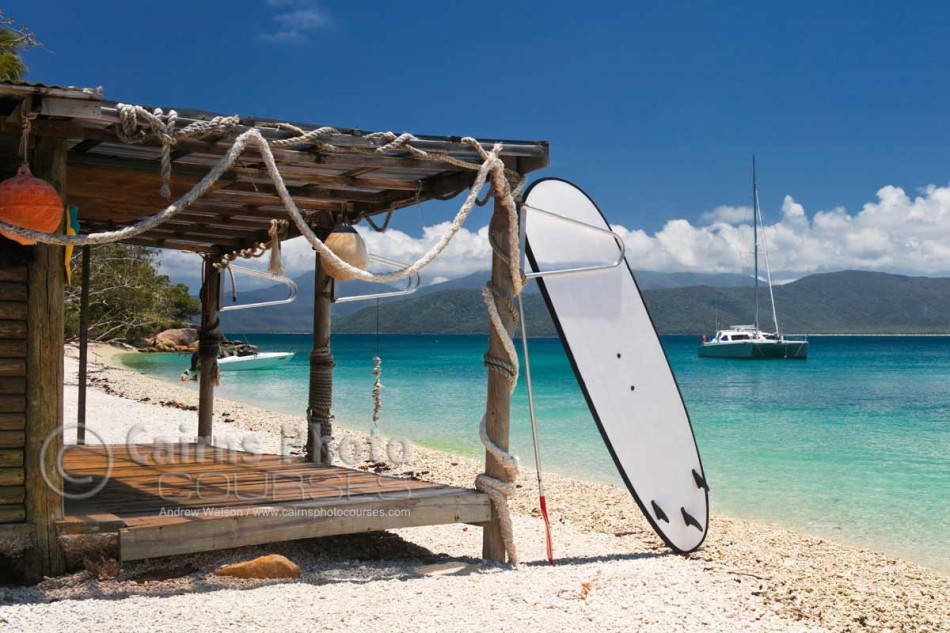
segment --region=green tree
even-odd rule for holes
[[[22,80],[25,76],[27,68],[22,59],[22,51],[26,48],[40,46],[41,44],[27,26],[16,24],[13,18],[9,17],[0,8],[0,81],[15,81]]]
[[[167,276],[156,273],[156,266],[159,261],[159,252],[145,247],[122,244],[108,244],[91,248],[89,306],[90,338],[99,341],[122,340],[134,344],[140,344],[144,338],[164,329],[186,325],[187,320],[200,312],[200,303],[192,297],[184,284],[173,284]],[[72,338],[78,335],[79,319],[81,249],[76,249],[71,262],[74,270],[73,285],[66,288],[66,337]]]

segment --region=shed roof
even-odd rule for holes
[[[226,137],[215,140],[179,140],[172,153],[171,199],[160,197],[160,142],[155,138],[133,146],[122,142],[117,133],[118,103],[103,98],[103,90],[0,82],[0,160],[5,168],[12,165],[20,132],[19,113],[24,110],[38,114],[32,125],[33,136],[68,138],[67,204],[79,206],[83,233],[121,228],[161,211],[200,180],[231,146],[235,137],[249,128],[257,127],[268,140],[295,136],[270,118],[241,117],[239,126]],[[402,150],[368,155],[356,150],[377,147],[378,142],[366,138],[363,130],[338,128],[339,133],[323,140],[344,150],[332,153],[310,144],[272,150],[282,175],[299,209],[326,215],[324,225],[331,225],[344,217],[351,222],[432,199],[450,199],[470,187],[476,173],[438,160],[417,158]],[[271,220],[287,218],[257,151],[249,148],[231,170],[198,202],[164,224],[127,241],[137,244],[219,255],[267,241]],[[548,165],[548,142],[503,140],[501,156],[507,167],[524,174]],[[439,152],[477,164],[482,160],[460,137],[416,135],[415,147],[430,152]],[[221,115],[192,109],[174,108],[178,114],[176,129]],[[481,145],[489,150],[499,139],[478,139]],[[299,128],[309,131],[323,126],[294,123]],[[295,227],[290,225],[290,236],[296,235]]]

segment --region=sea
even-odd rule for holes
[[[872,549],[950,573],[950,337],[811,337],[808,361],[747,361],[698,358],[698,337],[663,336],[662,340],[690,414],[709,485],[712,512],[781,526],[818,537]],[[382,335],[334,335],[332,344],[335,360],[334,415],[341,426],[368,431],[372,428],[373,355],[382,357],[383,408],[378,432],[473,458],[484,455],[477,432],[485,401],[485,336]],[[578,478],[623,485],[589,412],[559,339],[528,339],[544,470]],[[307,402],[309,335],[258,334],[249,341],[267,351],[296,351],[293,361],[279,369],[223,373],[219,393],[223,397],[302,416]],[[128,354],[122,362],[141,373],[176,381],[190,359],[176,354]],[[513,395],[511,440],[514,453],[531,465],[533,456],[524,380]]]

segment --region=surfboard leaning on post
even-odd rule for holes
[[[624,482],[651,526],[669,547],[683,554],[699,548],[708,533],[708,488],[687,410],[651,319],[624,254],[623,244],[594,202],[579,188],[564,180],[550,178],[534,182],[525,193],[522,211],[526,218],[526,253],[532,272],[526,275],[537,281],[587,404]]]

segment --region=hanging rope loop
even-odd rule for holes
[[[32,126],[32,121],[38,116],[34,113],[24,113],[21,113],[21,133],[19,149],[19,155],[22,166],[28,166],[29,162],[29,139]]]

